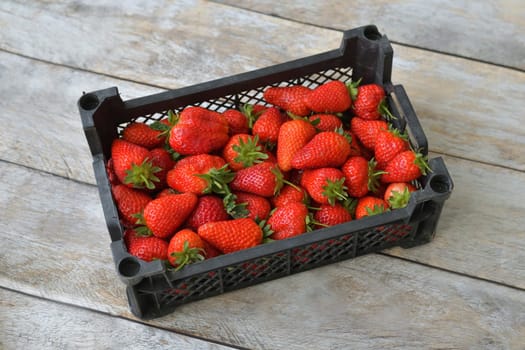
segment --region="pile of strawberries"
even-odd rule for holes
[[[131,122],[113,142],[107,168],[113,194],[125,231],[124,239],[129,253],[146,261],[157,259],[165,260],[176,269],[193,262],[249,248],[263,243],[290,238],[318,228],[327,227],[406,206],[416,180],[429,169],[424,156],[411,148],[406,136],[391,126],[389,120],[393,117],[386,106],[384,88],[375,84],[345,83],[333,80],[312,88],[303,86],[269,87],[264,91],[265,104],[246,105],[239,109],[230,109],[221,113],[196,106],[188,106],[177,114],[170,112],[167,118],[150,124]]]

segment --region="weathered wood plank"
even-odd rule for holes
[[[276,2],[271,0],[213,0],[216,2],[292,20],[340,30],[363,25],[376,24],[380,30],[388,34],[389,38],[396,42],[462,56],[525,70],[525,40],[522,35],[525,31],[525,4],[519,0],[502,0],[480,3],[473,3],[469,1],[451,1],[435,0],[422,2],[417,0],[401,1],[354,1],[338,0],[322,1],[300,0]]]
[[[31,56],[150,84],[174,88],[250,70],[332,49],[339,45],[341,33],[270,17],[270,25],[263,21],[267,16],[203,2],[193,3],[189,1],[179,3],[188,5],[190,10],[200,14],[197,21],[185,22],[185,17],[173,27],[161,20],[170,14],[177,19],[178,7],[162,9],[166,14],[159,16],[152,10],[138,13],[130,1],[116,16],[116,9],[110,6],[103,26],[96,19],[101,8],[89,5],[81,6],[65,2],[42,8],[37,2],[22,5],[4,2],[0,5],[0,20],[10,24],[0,46]],[[517,151],[525,148],[525,129],[520,120],[520,101],[525,92],[525,73],[426,51],[395,45],[393,81],[404,85],[419,116],[433,150],[438,152],[525,171],[525,153]],[[2,53],[2,80],[10,83],[1,86],[4,96],[13,96],[2,101],[2,108],[10,112],[7,118],[27,113],[23,98],[30,93],[43,110],[34,108],[31,115],[40,118],[54,115],[49,109],[66,105],[62,90],[67,92],[68,110],[53,113],[72,118],[67,124],[75,123],[77,114],[74,103],[82,91],[120,85],[124,95],[136,97],[157,91],[102,76],[100,84],[88,73],[62,71],[53,65],[50,72],[39,63],[28,61]],[[58,167],[61,174],[78,172],[85,182],[85,162],[77,169],[70,158],[83,159],[85,151],[78,158],[66,152],[67,146],[43,136],[50,147],[64,149],[60,157],[39,154],[34,161],[51,168]],[[102,30],[110,31],[113,42],[119,42],[119,50],[112,55],[100,55],[109,51]],[[23,142],[15,142],[22,152],[14,152],[12,147],[5,147],[11,157],[15,153],[30,155],[32,150],[25,147]],[[30,27],[26,15],[30,17],[33,24],[46,29],[43,33],[22,34]],[[215,22],[217,17],[233,19],[236,12],[239,25],[231,28],[228,20]],[[144,30],[145,23],[165,23],[149,31]],[[82,138],[76,135],[68,138],[79,143]],[[206,31],[203,27],[208,21],[213,29]],[[29,132],[31,140],[43,138]],[[43,89],[41,80],[54,89]],[[256,25],[271,27],[269,33]],[[254,38],[253,32],[260,32],[261,38]],[[287,32],[294,32],[295,36],[282,36]],[[74,23],[83,23],[67,30]],[[61,37],[60,42],[49,38]],[[77,48],[84,41],[85,47]],[[111,32],[109,28],[120,28]]]
[[[513,279],[522,280],[525,275],[525,256],[522,252],[525,248],[525,208],[521,199],[524,194],[525,173],[466,161],[451,157],[443,156],[455,184],[452,195],[446,202],[438,225],[436,237],[432,243],[411,249],[395,248],[387,251],[391,254],[469,275],[475,270],[475,276],[506,284]],[[525,290],[525,283],[511,284]]]
[[[2,49],[53,62],[170,88],[192,84],[275,64],[294,58],[298,58],[339,47],[341,37],[339,33],[272,18],[205,1],[185,0],[174,2],[160,1],[145,7],[139,0],[108,4],[70,1],[52,3],[36,1],[28,3],[4,1],[0,4],[0,23],[4,23],[0,45]],[[283,33],[296,33],[294,40],[283,40]],[[43,29],[38,31],[31,29],[36,27]]]
[[[81,72],[35,61],[0,51],[0,93],[5,97],[0,100],[0,120],[2,127],[0,142],[0,158],[4,160],[38,169],[84,182],[95,183],[90,152],[82,128],[76,103],[83,91],[91,91],[117,85],[122,89],[121,93],[123,100],[159,92],[160,89],[132,83],[99,75]]]
[[[54,349],[150,349],[154,347],[180,349],[233,349],[230,347],[198,339],[115,317],[108,316],[103,314],[25,295],[0,288],[0,327],[1,331],[0,348],[6,350],[13,349]]]
[[[477,213],[473,204],[462,208],[463,213],[443,212],[437,241],[425,246],[430,257],[419,254],[418,259],[428,264],[503,282],[517,288],[510,288],[442,271],[386,256],[373,254],[183,306],[173,314],[150,323],[195,336],[250,348],[340,348],[352,343],[357,348],[419,348],[430,345],[436,347],[480,348],[493,346],[515,348],[525,334],[525,280],[523,240],[517,240],[517,220],[491,222],[492,217],[487,213]],[[3,213],[3,224],[0,229],[0,286],[30,294],[126,317],[132,317],[128,309],[123,284],[117,279],[108,245],[109,241],[95,187],[0,161],[0,209]],[[497,167],[475,167],[476,163],[458,160],[451,162],[451,171],[462,182],[472,173],[478,175],[472,180],[502,176]],[[522,203],[511,198],[504,208],[494,210],[494,218],[507,208],[514,214],[523,213]],[[523,173],[509,170],[503,183],[523,183]],[[465,190],[461,195],[451,197],[447,205],[464,196],[471,196],[473,203],[478,202],[476,194]],[[453,244],[468,244],[464,249],[449,250]],[[459,207],[467,199],[462,199],[451,208]],[[504,195],[520,196],[511,192]]]

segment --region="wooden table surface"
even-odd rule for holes
[[[525,109],[525,2],[520,0],[468,1],[464,0],[402,1],[269,1],[241,0],[123,1],[27,1],[5,0],[0,2],[0,249],[0,349],[150,349],[154,348],[195,349],[249,348],[254,349],[525,349]],[[429,140],[431,155],[443,157],[456,185],[444,208],[434,242],[411,249],[394,248],[185,305],[168,316],[149,321],[137,320],[128,308],[124,285],[117,279],[88,147],[75,103],[82,93],[117,85],[124,100],[247,71],[338,48],[342,30],[372,23],[394,43],[393,82],[405,86]]]

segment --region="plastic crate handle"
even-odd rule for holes
[[[426,155],[428,154],[428,142],[420,122],[405,90],[402,85],[385,86],[385,88],[390,94],[391,107],[395,108],[397,116],[402,119],[397,124],[404,124],[396,126],[402,130],[406,130],[410,140],[414,149]]]

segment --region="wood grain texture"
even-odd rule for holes
[[[90,36],[90,31],[104,30],[96,19],[103,7],[66,2],[44,7],[37,2],[22,4],[7,2],[0,3],[0,20],[10,24],[0,43],[2,47],[30,56],[158,86],[174,88],[246,71],[336,48],[341,38],[340,32],[268,17],[259,14],[205,2],[188,2],[166,7],[160,18],[152,9],[138,13],[132,2],[125,2],[120,12],[110,6],[105,24],[111,34]],[[518,151],[525,148],[525,130],[520,119],[521,100],[525,93],[525,73],[445,55],[394,45],[393,82],[404,85],[425,130],[431,149],[438,152],[525,171],[525,153]],[[97,76],[28,60],[3,53],[0,77],[9,83],[0,86],[7,99],[2,100],[2,108],[8,112],[0,117],[13,120],[28,109],[23,100],[25,96],[32,96],[40,108],[32,112],[47,121],[55,115],[70,118],[66,125],[74,124],[78,113],[74,105],[81,92],[117,84],[124,97],[144,96],[157,90],[102,76],[98,85]],[[35,135],[35,130],[27,133],[29,139],[50,143],[48,147],[31,147],[6,137],[16,148],[4,146],[8,160],[16,159],[26,165],[34,161],[47,170],[90,181],[86,175],[85,147],[69,149],[67,144],[78,146],[82,139],[79,134],[63,136],[65,143],[49,137],[54,131],[42,131],[43,135]],[[171,24],[162,22],[168,14],[178,19],[179,7],[185,4],[199,15],[190,23],[175,21]],[[22,34],[29,29],[27,12],[34,24],[47,29],[47,36],[38,37],[42,33]],[[100,55],[115,43],[119,43],[118,55]],[[60,157],[40,153],[49,148],[60,150]],[[203,29],[204,22],[214,24],[208,32]],[[146,20],[152,27],[149,32],[143,29]],[[199,48],[208,50],[205,61]],[[214,22],[217,18],[226,18],[230,21]],[[82,24],[69,28],[73,20]],[[268,25],[271,30],[253,28]],[[297,34],[293,36],[281,35],[290,31]],[[49,38],[61,37],[60,49],[58,41]],[[261,38],[254,37],[253,32],[261,33]],[[83,49],[76,48],[83,39]]]
[[[176,349],[215,349],[219,350],[232,349],[231,347],[216,344],[120,318],[29,296],[0,288],[0,348],[4,350],[31,349],[51,350],[72,349],[124,349],[143,350],[155,348]]]
[[[354,1],[338,0],[321,1],[301,0],[275,2],[271,0],[214,0],[214,1],[287,19],[334,29],[343,30],[362,25],[376,24],[381,31],[388,34],[390,39],[396,42],[462,56],[525,70],[525,40],[523,36],[525,29],[525,2],[518,0],[500,0],[480,3],[468,1],[435,0],[422,2],[417,0],[392,1],[382,0],[378,1],[358,0]]]
[[[451,196],[445,204],[437,229],[436,237],[432,243],[409,249],[396,248],[386,251],[390,254],[446,269],[470,275],[475,270],[474,276],[515,286],[525,290],[525,206],[522,199],[524,194],[525,173],[444,156],[447,167],[453,179],[455,186]]]
[[[13,1],[3,1],[0,5],[0,22],[5,24],[0,43],[2,49],[49,61],[142,82],[173,88],[197,83],[278,63],[339,47],[341,37],[340,33],[310,26],[306,31],[304,25],[272,18],[225,6],[197,0],[159,1],[146,5],[140,0],[135,0],[119,3],[68,1],[61,2],[36,1],[29,3],[20,3]],[[295,33],[294,40],[283,40],[283,33]],[[35,32],[34,27],[42,28]]]
[[[387,256],[373,254],[183,306],[170,315],[150,323],[190,335],[250,348],[345,348],[349,344],[355,344],[355,348],[394,348],[415,349],[423,347],[492,348],[515,348],[525,334],[525,293],[520,290],[461,276]],[[117,278],[109,248],[109,237],[105,230],[96,187],[0,161],[0,210],[6,223],[0,227],[0,286],[25,293],[125,317],[133,318],[128,308],[123,285]],[[525,278],[522,274],[523,249],[515,249],[516,230],[500,228],[499,239],[485,236],[480,226],[489,222],[474,223],[482,215],[471,208],[464,215],[444,212],[437,241],[426,246],[431,258],[426,261],[421,253],[417,259],[436,266],[443,266],[492,279],[523,288]],[[462,251],[459,247],[443,259],[438,258],[454,243],[467,245]],[[510,171],[505,182],[520,182],[522,173]],[[483,167],[470,170],[480,177],[492,176]],[[464,222],[453,226],[462,215],[472,225],[465,229]],[[454,175],[462,168],[451,161],[451,171]],[[461,230],[462,240],[450,230]],[[467,162],[463,167],[469,169],[475,163]],[[444,239],[456,240],[445,245]],[[515,212],[522,212],[521,207],[514,207]]]
[[[39,62],[0,51],[0,95],[4,96],[0,101],[0,121],[2,125],[0,133],[0,158],[12,162],[84,182],[95,184],[91,156],[83,130],[76,104],[82,93],[114,86],[119,86],[123,100],[159,92],[159,89],[102,76]]]

